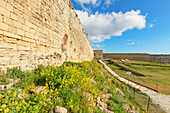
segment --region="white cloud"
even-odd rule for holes
[[[89,40],[92,42],[98,43],[103,41],[106,39],[110,39],[111,36],[121,36],[123,32],[127,31],[128,30],[136,28],[140,30],[146,27],[146,16],[141,15],[141,11],[139,10],[136,11],[132,10],[125,13],[119,12],[120,13],[113,12],[110,14],[108,13],[104,14],[96,12],[95,14],[90,14],[89,16],[88,12],[84,11],[76,10],[77,13],[80,19],[82,24],[85,31],[88,35]]]
[[[127,45],[134,45],[136,43],[134,42],[130,42],[132,43],[127,43]]]
[[[110,5],[111,4],[116,0],[105,0],[105,4]]]
[[[88,4],[92,3],[94,5],[102,3],[102,1],[100,0],[74,0],[78,3],[83,4]],[[113,2],[117,0],[104,0],[103,3],[107,5],[111,5],[109,4],[115,3]]]
[[[136,40],[127,40],[129,42],[134,41]]]
[[[89,3],[96,4],[97,2],[97,0],[75,0],[75,1],[80,3],[81,4],[91,4]]]
[[[149,25],[150,29],[151,28],[155,26],[152,24]]]
[[[97,44],[97,45],[94,46],[97,47],[99,48],[104,46],[102,45]]]

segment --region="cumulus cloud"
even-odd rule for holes
[[[99,48],[104,46],[102,45],[96,44],[96,45],[94,46]]]
[[[155,26],[152,24],[149,25],[150,29],[151,28]]]
[[[104,3],[105,5],[106,3],[107,7],[112,4],[116,1],[119,1],[117,0],[105,0]]]
[[[91,42],[98,43],[103,41],[106,39],[110,39],[111,36],[121,36],[123,32],[124,32],[128,30],[136,28],[140,30],[146,27],[146,17],[145,15],[141,15],[141,11],[139,10],[136,11],[132,10],[125,13],[120,12],[118,13],[114,12],[110,13],[106,13],[106,14],[96,12],[95,14],[88,14],[88,12],[84,11],[76,10],[77,13],[80,19],[82,24],[85,31],[88,35],[90,37],[88,37]]]
[[[127,45],[134,45],[136,43],[134,42],[130,42],[132,43],[127,43]]]
[[[103,1],[99,0],[74,0],[77,2],[81,4],[88,4],[92,3],[94,5],[98,3],[101,3]],[[115,0],[104,0],[103,3],[108,5],[112,4]]]
[[[112,4],[116,1],[118,0],[102,0],[104,1],[100,0],[74,0],[75,2],[80,3],[84,10],[88,11],[89,9],[83,5],[85,4],[88,5],[86,4],[91,4],[96,7],[100,6],[100,5],[104,6],[107,5],[107,7]]]
[[[75,0],[75,1],[80,3],[83,4],[90,4],[88,3],[96,4],[97,2],[97,0]]]

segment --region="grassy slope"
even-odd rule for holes
[[[134,105],[136,110],[139,108],[141,112],[146,112],[146,106],[147,96],[137,91],[136,96],[141,98],[132,99],[132,95],[133,89],[123,84],[118,81],[112,76],[99,64],[95,62],[85,62],[83,63],[66,63],[60,67],[50,66],[46,67],[40,66],[36,69],[31,72],[27,71],[28,72],[23,72],[15,68],[9,70],[7,74],[1,77],[1,84],[6,84],[5,78],[10,78],[14,79],[21,78],[22,80],[14,86],[15,87],[11,90],[4,91],[0,93],[0,111],[8,111],[12,113],[15,112],[17,113],[22,112],[27,112],[31,113],[32,112],[36,113],[41,112],[47,112],[54,109],[56,105],[62,106],[67,108],[69,112],[76,113],[76,112],[81,113],[94,112],[98,113],[102,112],[96,107],[92,105],[95,104],[95,100],[100,94],[104,93],[102,88],[105,88],[108,92],[112,94],[113,100],[109,100],[109,104],[112,108],[110,109],[116,113],[124,113],[128,112],[123,108],[124,103],[130,106]],[[38,86],[43,86],[47,89],[42,93],[35,93],[34,88]],[[125,94],[125,98],[121,98],[120,95],[115,93],[114,90],[116,87],[120,88]],[[151,104],[150,111],[155,112],[163,113],[163,111],[159,109],[156,105]],[[30,94],[30,97],[26,99],[20,99],[16,97],[20,94]],[[83,93],[87,93],[91,94],[92,99],[90,102],[87,97],[83,96]],[[109,78],[114,80],[114,84],[107,79]],[[57,100],[57,97],[60,97],[64,100],[62,101]],[[96,81],[97,85],[92,84],[94,79]]]
[[[170,94],[170,67],[151,66],[141,65],[125,63],[121,64],[121,65],[129,68],[139,72],[145,75],[149,75],[151,76],[141,77],[134,74],[132,74],[130,75],[130,79],[137,82],[152,88],[157,90],[162,93],[166,94]],[[123,68],[117,66],[109,65],[110,66],[119,74],[124,77],[127,77],[126,72],[126,71],[122,69]],[[140,61],[136,61],[139,63],[140,63]],[[135,62],[134,60],[133,62]],[[155,62],[154,64],[156,64]]]
[[[142,64],[140,65],[145,64],[153,65],[157,65],[160,66],[158,65],[163,66],[170,66],[170,64],[160,63],[156,63],[148,62],[140,61],[136,61],[128,60],[129,64],[130,63]]]

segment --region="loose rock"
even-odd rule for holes
[[[112,94],[108,93],[106,95],[106,100],[112,100],[113,98]]]
[[[118,88],[117,88],[113,91],[118,94],[119,94],[123,97],[125,97],[124,93]]]
[[[67,109],[63,107],[59,106],[56,106],[55,109],[55,113],[67,113]]]
[[[34,91],[32,92],[37,93],[42,93],[46,91],[45,87],[43,86],[38,86],[32,90]]]

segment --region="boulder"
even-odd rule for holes
[[[46,91],[45,87],[43,86],[38,86],[34,88],[33,91],[35,93],[42,93]]]
[[[89,93],[85,93],[87,92],[83,93],[83,96],[87,98],[89,102],[90,101],[93,101],[93,95],[92,95]]]
[[[108,93],[107,92],[106,97],[107,102],[108,100],[112,100],[113,98],[112,94]]]
[[[103,92],[106,93],[107,93],[107,89],[103,88]]]
[[[25,101],[25,99],[30,97],[30,94],[25,94],[27,95],[21,94],[19,94],[18,97],[20,99],[24,99]]]
[[[63,107],[59,106],[56,106],[55,109],[55,113],[67,113],[67,109]]]

